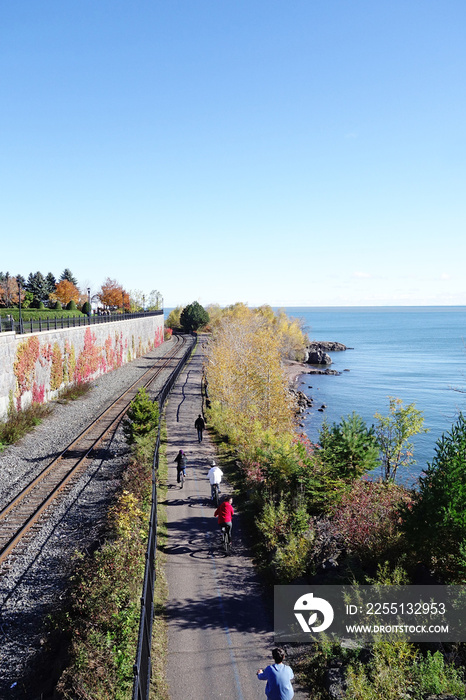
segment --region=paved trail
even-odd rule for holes
[[[198,443],[194,422],[201,410],[201,382],[202,354],[199,348],[171,393],[167,409],[169,484],[167,503],[168,518],[167,573],[169,589],[168,613],[169,623],[168,676],[170,700],[252,700],[265,698],[265,683],[257,680],[256,669],[271,662],[270,651],[273,646],[273,622],[268,616],[263,605],[260,586],[247,551],[241,541],[241,529],[238,515],[233,518],[234,554],[227,558],[223,553],[213,507],[210,502],[210,486],[206,477],[209,460],[216,456],[206,432],[202,444]],[[176,483],[176,465],[173,461],[180,448],[188,454],[187,480],[182,491]],[[295,693],[296,700],[302,700],[307,696]]]

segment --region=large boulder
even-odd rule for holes
[[[309,364],[314,364],[329,365],[333,363],[330,357],[327,353],[320,349],[316,349],[309,352],[309,356],[307,362]]]

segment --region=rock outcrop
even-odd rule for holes
[[[343,351],[349,349],[343,344],[338,342],[332,341],[312,341],[308,347],[309,352],[320,350],[326,352]]]
[[[319,364],[328,365],[332,363],[332,361],[330,357],[327,353],[320,349],[315,349],[317,350],[310,351],[307,362],[309,364]]]
[[[305,362],[309,364],[317,364],[328,365],[332,364],[332,360],[328,354],[328,352],[344,351],[348,348],[344,344],[332,341],[312,341],[306,349],[306,358]]]

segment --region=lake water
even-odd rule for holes
[[[340,342],[353,349],[342,352],[329,353],[333,362],[331,368],[343,372],[338,376],[303,375],[298,387],[314,399],[314,408],[307,413],[304,420],[304,430],[311,440],[316,440],[324,418],[330,423],[336,422],[355,411],[370,425],[374,422],[374,413],[388,414],[388,396],[400,397],[405,405],[414,402],[423,413],[429,433],[413,438],[417,463],[406,476],[410,484],[433,457],[436,442],[443,432],[449,431],[460,410],[466,411],[466,395],[454,390],[466,388],[466,353],[464,341],[466,337],[466,307],[302,307],[285,309],[288,315],[302,319],[311,340]],[[323,403],[328,407],[322,413],[317,410]]]

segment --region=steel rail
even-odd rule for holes
[[[24,488],[12,500],[0,513],[0,523],[6,520],[5,524],[9,530],[7,516],[11,514],[12,520],[23,504],[34,500],[34,491],[46,486],[44,482],[49,475],[56,477],[54,483],[48,487],[45,496],[39,494],[39,503],[31,503],[28,511],[22,516],[19,525],[13,524],[14,533],[0,549],[0,564],[6,560],[21,540],[65,487],[74,477],[81,466],[90,459],[90,455],[112,429],[116,431],[138,389],[149,386],[169,364],[179,352],[180,340],[164,357],[160,358],[92,422],[82,432],[67,448],[50,463]],[[181,348],[187,339],[181,338]],[[26,501],[28,494],[31,498]],[[59,474],[61,468],[63,475]]]

